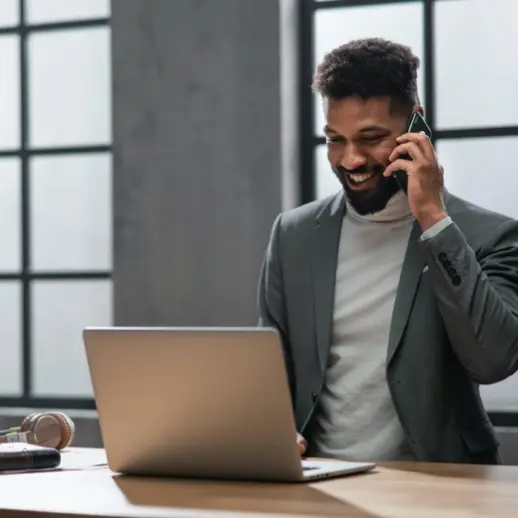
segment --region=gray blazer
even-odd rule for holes
[[[429,241],[419,241],[420,229],[416,222],[410,236],[396,297],[387,349],[386,376],[397,412],[417,461],[499,463],[498,442],[479,395],[479,384],[490,384],[504,379],[518,370],[518,222],[507,217],[478,207],[445,192],[445,205],[453,223]],[[261,326],[276,327],[282,336],[288,375],[297,427],[311,445],[311,417],[318,402],[325,375],[331,334],[337,256],[341,227],[345,209],[345,195],[339,194],[281,213],[274,222],[260,277],[258,296]]]

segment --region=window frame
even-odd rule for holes
[[[20,70],[20,144],[18,149],[6,150],[0,149],[0,158],[16,158],[20,159],[21,175],[21,270],[17,273],[0,272],[0,282],[11,281],[20,281],[22,293],[21,324],[22,372],[22,391],[20,396],[8,397],[0,393],[0,407],[12,407],[95,410],[96,406],[93,397],[75,398],[63,397],[41,397],[33,394],[32,377],[34,369],[34,360],[32,334],[33,327],[31,290],[33,281],[46,280],[73,281],[112,280],[112,270],[100,270],[36,272],[31,271],[30,183],[29,163],[31,158],[45,156],[71,156],[87,154],[109,153],[113,157],[113,144],[60,147],[31,148],[29,144],[29,111],[28,86],[29,82],[28,63],[28,35],[35,33],[69,30],[78,30],[95,27],[110,27],[112,17],[90,18],[76,20],[31,24],[27,23],[27,8],[25,0],[19,0],[19,25],[0,28],[0,36],[15,35],[19,36]]]

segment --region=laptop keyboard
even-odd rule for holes
[[[317,470],[321,468],[321,466],[316,465],[312,463],[309,461],[302,460],[301,463],[302,470],[305,471]]]

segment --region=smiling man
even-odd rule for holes
[[[316,71],[313,88],[321,95],[326,121],[325,129],[330,167],[344,188],[337,194],[279,214],[274,223],[261,274],[259,293],[260,325],[275,327],[281,334],[301,449],[311,455],[357,460],[410,459],[429,461],[499,463],[498,443],[479,396],[479,384],[501,381],[518,370],[518,224],[512,219],[470,204],[444,190],[443,173],[430,140],[423,134],[406,134],[410,117],[418,110],[422,115],[416,84],[419,61],[406,46],[376,38],[353,41],[328,53]],[[408,174],[407,195],[401,190],[392,173],[399,170]]]

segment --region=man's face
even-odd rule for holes
[[[390,113],[390,101],[388,97],[378,97],[365,100],[358,97],[350,97],[340,100],[324,99],[326,123],[324,130],[327,142],[329,162],[345,190],[351,204],[359,214],[377,213],[384,208],[389,200],[400,188],[394,177],[385,178],[382,174],[389,162],[388,157],[396,146],[396,138],[406,131],[408,115]]]

